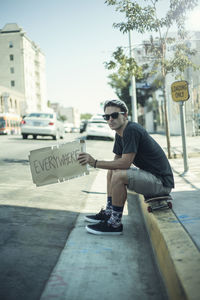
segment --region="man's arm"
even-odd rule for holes
[[[111,170],[120,169],[127,169],[130,167],[134,160],[136,153],[134,153],[122,154],[122,156],[116,155],[113,161],[105,161],[95,160],[90,154],[86,153],[80,153],[78,159],[80,163],[81,164],[83,165],[88,163],[89,165],[94,167],[96,161],[96,167],[98,168]]]

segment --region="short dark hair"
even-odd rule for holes
[[[113,106],[119,107],[122,112],[128,113],[128,109],[127,106],[124,101],[120,100],[107,100],[106,102],[105,100],[104,107],[104,113],[106,108],[106,107]]]

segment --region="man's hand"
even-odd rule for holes
[[[87,153],[83,153],[83,152],[79,154],[78,159],[79,163],[82,165],[88,164],[93,167],[94,167],[95,163],[95,159],[89,154]]]

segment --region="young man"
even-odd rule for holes
[[[126,105],[123,101],[117,100],[105,101],[104,108],[104,117],[111,129],[116,131],[115,140],[113,151],[115,155],[114,160],[110,161],[103,161],[97,160],[87,153],[80,153],[79,158],[79,162],[84,165],[88,163],[90,166],[108,170],[107,179],[107,205],[105,210],[101,210],[98,214],[85,217],[85,220],[94,224],[86,226],[87,231],[94,234],[121,234],[123,230],[123,226],[121,222],[124,204],[127,197],[127,188],[147,197],[151,197],[164,195],[168,195],[174,186],[174,181],[171,168],[167,158],[164,152],[158,144],[147,132],[142,126],[134,122],[128,122],[128,110]]]

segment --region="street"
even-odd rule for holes
[[[66,242],[68,236],[73,227],[81,208],[84,203],[96,174],[95,170],[91,169],[90,174],[59,184],[55,184],[37,188],[32,181],[28,159],[29,151],[35,149],[55,145],[56,141],[47,138],[22,140],[21,136],[6,136],[0,136],[0,203],[1,207],[0,214],[0,264],[1,268],[0,277],[0,299],[4,300],[29,299],[39,299],[44,286],[50,275],[52,270],[55,265]],[[87,151],[99,158],[112,158],[112,141],[87,141]],[[60,140],[59,143],[68,142],[78,138],[79,134],[76,133],[72,134],[66,134],[64,140]]]
[[[60,259],[60,255],[66,244],[68,237],[75,225],[77,219],[87,206],[88,194],[95,208],[94,198],[98,199],[98,194],[101,190],[102,181],[97,180],[100,187],[91,191],[91,187],[99,172],[90,167],[90,174],[63,183],[37,187],[33,184],[28,159],[29,152],[32,150],[54,145],[58,143],[50,138],[33,139],[23,140],[20,135],[0,136],[0,255],[0,300],[39,300],[46,284],[55,266]],[[138,263],[143,266],[136,271],[134,267],[132,276],[137,283],[138,289],[134,289],[135,293],[145,292],[143,299],[149,298],[151,293],[152,299],[160,299],[161,294],[163,299],[167,298],[153,258],[151,247],[140,214],[131,198],[128,202],[128,219],[125,213],[124,220],[133,229],[127,231],[124,237],[129,245],[129,260],[134,266]],[[113,159],[112,148],[114,142],[98,140],[86,140],[86,151],[92,154],[96,159]],[[173,206],[177,216],[186,216],[183,203],[182,184],[180,194],[178,188],[175,192]],[[82,232],[80,241],[76,239],[74,245],[85,245],[85,241],[89,246],[92,241],[92,237],[88,235],[82,237],[83,223],[82,219],[76,228]],[[69,142],[80,138],[84,138],[84,134],[75,133],[66,134],[64,140],[57,141],[59,143]],[[190,169],[199,177],[198,157],[189,158]],[[78,261],[78,266],[82,266],[81,255],[79,259],[75,255],[74,260],[69,261],[64,270],[68,273],[68,266],[72,270],[74,261]],[[170,160],[176,170],[183,169],[182,158]],[[197,140],[190,138],[189,143],[189,153],[193,153],[197,146]],[[196,223],[183,224],[192,235]],[[163,148],[166,142],[162,136],[154,136]],[[176,136],[172,140],[172,145],[176,145],[176,151],[180,147]],[[89,257],[95,269],[96,256]],[[180,188],[180,180],[177,176],[176,181]],[[105,185],[102,189],[102,198],[105,193]],[[102,247],[102,242],[100,238],[98,247]],[[111,240],[109,239],[106,245],[110,247]],[[54,290],[55,279],[51,283]],[[137,228],[141,228],[139,236]],[[118,250],[115,255],[121,255]],[[96,197],[94,191],[98,191]],[[144,287],[140,288],[142,283]]]

